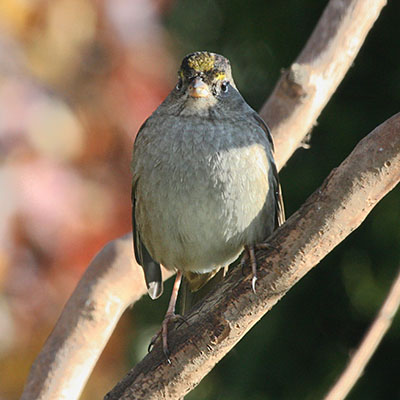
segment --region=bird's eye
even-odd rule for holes
[[[229,81],[223,81],[221,84],[221,88],[222,92],[226,93],[227,91],[228,93]]]
[[[175,89],[176,87],[176,90],[180,91],[182,87],[183,83],[182,85],[182,81],[183,80],[179,79],[178,84],[177,82]]]

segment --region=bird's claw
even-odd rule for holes
[[[259,243],[257,244],[245,246],[245,251],[242,257],[241,262],[242,273],[244,276],[244,268],[247,261],[249,259],[252,270],[252,280],[251,284],[253,293],[256,294],[256,283],[258,278],[257,275],[257,261],[255,255],[255,250],[261,250],[272,249],[276,250],[276,247],[268,243]]]
[[[166,315],[162,323],[162,327],[152,338],[148,347],[148,352],[150,352],[160,336],[161,336],[162,340],[163,351],[168,363],[171,364],[170,356],[170,352],[168,346],[168,324],[171,322],[176,323],[181,320],[182,322],[188,324],[187,320],[182,316],[178,314],[172,313]]]
[[[256,274],[253,274],[252,281],[252,289],[254,294],[256,294],[256,285],[257,279],[258,279]]]

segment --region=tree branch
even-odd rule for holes
[[[360,225],[372,209],[400,180],[400,112],[378,127],[358,144],[351,154],[338,168],[333,170],[320,188],[310,196],[301,208],[268,239],[273,249],[267,252],[258,252],[259,273],[257,296],[251,290],[251,273],[244,277],[239,267],[233,271],[218,288],[193,309],[187,317],[188,325],[184,324],[169,331],[169,343],[172,365],[167,363],[159,343],[106,397],[107,400],[158,399],[174,399],[181,398],[194,388],[214,366],[245,334],[265,313],[269,311],[286,292],[338,244]]]
[[[121,315],[129,305],[138,300],[146,291],[142,269],[134,260],[132,253],[132,234],[128,234],[107,244],[97,255],[90,264],[66,305],[54,329],[31,368],[29,376],[21,400],[42,399],[78,399],[81,392],[91,372],[114,329]],[[164,270],[164,277],[172,276],[171,272]]]
[[[386,4],[386,0],[331,0],[325,10],[306,45],[297,59],[288,70],[284,72],[277,84],[270,98],[261,109],[260,114],[268,123],[273,133],[276,149],[275,159],[279,169],[285,164],[297,148],[301,146],[306,134],[310,132],[319,115],[337,88],[352,64],[369,31],[378,17],[381,10]]]
[[[344,400],[363,372],[365,367],[379,345],[386,332],[390,327],[400,304],[400,268],[390,291],[377,316],[373,322],[359,347],[352,357],[346,369],[324,399],[325,400]]]
[[[145,293],[144,281],[141,268],[134,261],[132,255],[131,235],[127,235],[111,242],[100,251],[85,273],[62,313],[55,328],[32,367],[21,400],[34,398],[41,399],[67,398],[72,400],[78,398],[89,375],[115,326],[122,312]],[[387,2],[379,0],[331,0],[306,46],[300,56],[287,73],[283,75],[271,97],[264,106],[261,113],[271,127],[275,140],[277,166],[282,166],[296,149],[310,130],[323,107],[327,102],[352,62],[368,31],[372,26],[380,10]],[[337,62],[341,53],[347,54],[347,62]]]

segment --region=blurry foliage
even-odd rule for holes
[[[257,110],[274,87],[282,68],[287,68],[304,46],[327,2],[318,0],[256,1],[222,0],[104,0],[95,2],[88,0],[1,0],[0,5],[0,182],[1,198],[0,219],[0,399],[10,400],[18,398],[30,366],[82,272],[95,253],[106,242],[130,229],[130,178],[129,163],[133,139],[141,123],[155,109],[175,83],[180,56],[197,49],[220,52],[231,60],[236,83],[247,101]],[[275,307],[204,380],[187,399],[316,399],[322,396],[343,368],[351,352],[359,342],[385,295],[400,260],[400,195],[398,187],[378,204],[362,226],[328,256]],[[400,103],[400,79],[397,44],[400,3],[391,0],[370,33],[353,67],[319,119],[312,135],[310,150],[298,150],[281,173],[287,215],[293,213],[368,132],[397,111]],[[83,395],[83,399],[99,398],[143,355],[152,334],[158,329],[166,309],[171,282],[167,282],[165,295],[155,302],[145,298],[124,316],[98,364]],[[399,338],[400,322],[398,317],[349,399],[400,398],[397,382],[400,360]]]
[[[97,251],[108,241],[130,230],[130,162],[133,139],[140,125],[164,98],[173,83],[168,81],[168,72],[176,65],[168,51],[168,39],[160,21],[160,13],[167,3],[123,0],[93,2],[89,0],[61,0],[47,1],[5,0],[0,2],[0,186],[2,196],[0,241],[0,397],[8,400],[18,398],[30,366],[84,269]],[[123,338],[132,327],[125,323],[125,329],[111,343],[103,358],[109,354],[118,355],[116,362],[100,363],[87,390],[88,398],[96,397],[108,390],[126,367],[123,355],[127,345]]]

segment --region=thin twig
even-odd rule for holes
[[[400,305],[400,268],[397,276],[379,312],[362,341],[359,347],[352,357],[348,365],[338,380],[323,400],[344,400],[362,374],[367,364],[385,335],[392,323],[394,317]]]

